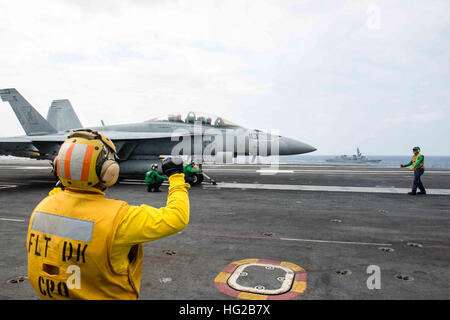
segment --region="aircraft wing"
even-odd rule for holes
[[[44,135],[24,136],[0,138],[0,154],[12,155],[30,157],[29,153],[32,153],[31,157],[35,157],[52,159],[56,154],[61,144],[67,139],[70,132]],[[195,134],[189,133],[155,132],[133,132],[111,131],[103,131],[101,132],[111,139],[116,145],[118,152],[125,146],[135,145],[145,140],[162,139],[166,139],[170,140],[174,137],[192,136]]]
[[[39,154],[38,150],[31,141],[25,138],[21,137],[13,137],[11,138],[0,138],[0,155],[11,155],[27,157],[37,157]]]
[[[8,138],[0,138],[0,143],[30,143],[31,141],[31,140],[24,137],[10,137]]]

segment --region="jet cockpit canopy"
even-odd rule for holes
[[[151,119],[150,121],[163,122],[183,123],[188,124],[200,123],[203,125],[222,128],[234,127],[238,127],[240,126],[228,120],[218,116],[211,114],[191,111],[186,113],[175,113]]]

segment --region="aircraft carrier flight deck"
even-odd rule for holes
[[[438,169],[427,169],[423,177],[429,195],[408,196],[412,181],[412,173],[404,169],[375,166],[312,165],[286,165],[274,169],[258,165],[204,165],[204,171],[218,182],[216,186],[206,183],[190,188],[190,222],[187,228],[176,235],[144,244],[144,258],[140,299],[278,299],[447,299],[450,291],[450,170]],[[26,236],[30,215],[33,209],[48,193],[55,184],[48,161],[4,159],[0,161],[0,299],[39,299],[26,278],[27,270]],[[134,205],[146,204],[157,207],[164,206],[167,195],[167,184],[163,184],[161,193],[147,193],[143,179],[129,177],[107,190],[107,197],[120,199]],[[374,266],[380,270],[380,288],[369,288],[368,281]],[[233,279],[236,268],[244,263],[250,263],[246,271]],[[289,279],[287,269],[295,271],[295,278]],[[223,275],[231,276],[226,282]],[[282,269],[276,266],[290,267]]]

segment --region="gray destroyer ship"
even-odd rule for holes
[[[338,156],[334,158],[328,159],[325,161],[330,162],[343,162],[362,163],[377,163],[381,162],[381,160],[377,160],[369,159],[361,153],[359,148],[357,148],[357,154],[355,155],[350,156],[344,155]]]

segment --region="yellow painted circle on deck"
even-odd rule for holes
[[[225,294],[236,298],[250,300],[287,300],[295,298],[304,292],[307,287],[307,273],[303,268],[290,262],[261,259],[243,259],[229,264],[217,275],[214,281],[216,288]],[[236,279],[246,272],[243,270],[248,270],[247,267],[256,268],[265,268],[269,270],[276,270],[279,272],[285,272],[285,277],[280,277],[280,288],[271,289],[267,289],[262,286],[248,287],[237,283]]]

